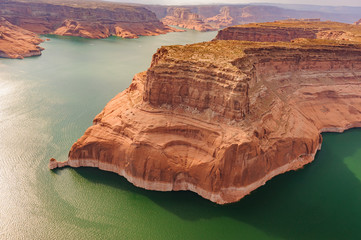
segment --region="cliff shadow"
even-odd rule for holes
[[[195,222],[202,219],[209,220],[216,220],[220,218],[230,218],[234,220],[232,224],[245,224],[250,225],[272,237],[288,239],[360,239],[361,235],[361,182],[347,166],[344,162],[345,157],[352,156],[360,149],[361,129],[353,129],[341,134],[328,133],[324,135],[323,149],[317,154],[314,162],[297,171],[287,173],[276,177],[237,203],[220,206],[202,198],[192,192],[159,192],[149,191],[135,187],[124,179],[115,174],[87,168],[76,169],[77,173],[90,181],[108,185],[113,187],[143,195],[164,209],[174,214],[185,221]],[[239,228],[239,236],[243,235],[242,228]]]

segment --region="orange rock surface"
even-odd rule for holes
[[[0,57],[7,58],[18,58],[23,59],[21,58],[27,57],[41,55],[42,48],[38,45],[43,41],[35,34],[31,32],[21,28],[13,25],[4,19],[5,18],[0,17]]]
[[[356,22],[354,23],[357,25],[361,25],[361,19]]]
[[[137,186],[152,190],[167,191],[190,190],[216,203],[223,204],[237,201],[278,174],[297,169],[312,161],[322,142],[321,133],[327,131],[341,132],[349,128],[361,126],[361,44],[344,41],[298,39],[292,42],[271,42],[215,41],[183,46],[161,47],[153,57],[150,68],[145,72],[137,74],[128,89],[114,97],[95,118],[93,124],[71,148],[67,161],[61,163],[52,158],[49,164],[50,169],[67,166],[74,167],[88,166],[118,173]]]
[[[167,25],[175,25],[180,27],[185,28],[191,29],[199,31],[212,31],[216,30],[216,29],[205,23],[198,14],[193,13],[187,8],[174,7],[172,8],[168,8],[167,11],[168,12],[166,17],[162,19],[162,22]]]
[[[73,36],[77,36],[89,38],[105,38],[113,35],[128,38],[136,38],[141,35],[148,36],[162,34],[179,30],[166,26],[157,19],[154,13],[142,7],[136,6],[130,6],[118,3],[104,2],[78,1],[47,1],[35,0],[31,2],[18,0],[16,1],[0,1],[0,14],[13,24],[33,32],[40,34],[47,34],[52,33],[60,35]]]

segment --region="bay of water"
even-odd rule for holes
[[[50,157],[65,161],[70,147],[92,123],[93,119],[112,97],[129,86],[134,74],[145,70],[149,67],[152,55],[160,45],[184,44],[211,40],[215,36],[215,32],[202,33],[190,31],[182,33],[173,33],[152,37],[143,37],[131,40],[116,38],[93,40],[70,37],[47,36],[51,39],[41,45],[46,49],[42,56],[18,60],[0,59],[0,239],[258,239],[361,239],[361,130],[356,129],[340,134],[324,134],[324,143],[314,162],[301,170],[279,176],[237,203],[223,206],[216,205],[190,192],[155,192],[136,188],[118,175],[89,168],[72,169],[68,168],[51,172],[47,167]]]

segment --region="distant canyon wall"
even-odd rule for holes
[[[145,36],[162,34],[175,30],[166,26],[158,20],[154,13],[142,7],[136,6],[129,6],[120,4],[106,3],[100,3],[96,6],[91,5],[85,1],[78,4],[75,2],[71,4],[70,3],[62,4],[58,2],[33,2],[11,1],[0,1],[0,15],[13,24],[38,34],[47,34],[51,33],[59,35],[79,36],[89,38],[105,38],[113,35],[126,38],[137,38],[140,34]]]
[[[352,23],[359,19],[359,15],[355,16],[355,14],[346,12],[344,13],[334,12],[336,13],[328,12],[295,10],[272,6],[252,5],[201,5],[199,6],[184,6],[180,7],[174,6],[169,7],[161,6],[146,6],[147,8],[156,13],[157,17],[163,21],[172,25],[176,25],[182,27],[194,29],[201,29],[201,26],[209,30],[218,29],[235,25],[256,22],[266,22],[278,20],[283,20],[293,18],[297,19],[316,18],[323,20],[328,20],[348,23]],[[193,14],[197,16],[196,21],[192,21],[180,14],[174,15],[175,8],[179,12],[188,12],[187,16]]]

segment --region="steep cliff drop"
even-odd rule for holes
[[[179,30],[166,26],[157,19],[154,13],[142,7],[136,6],[130,6],[117,3],[105,2],[77,1],[48,1],[35,0],[30,2],[16,1],[4,1],[0,2],[0,15],[4,17],[13,24],[38,34],[47,34],[51,33],[59,35],[73,36],[77,36],[89,38],[105,38],[112,35],[127,38],[136,38],[141,35],[148,36],[163,34],[170,32],[179,31]]]
[[[95,167],[120,174],[137,186],[151,190],[166,191],[190,190],[216,203],[223,204],[237,201],[275,176],[291,170],[295,170],[312,161],[322,142],[321,132],[329,131],[340,132],[353,127],[361,127],[361,43],[318,39],[297,39],[292,42],[246,42],[230,40],[222,40],[183,46],[161,47],[153,57],[150,68],[145,72],[137,74],[129,88],[113,98],[95,118],[93,124],[71,148],[67,161],[61,162],[51,159],[49,165],[50,169],[67,166],[74,167]]]
[[[199,31],[215,31],[216,29],[205,23],[198,14],[193,13],[187,8],[174,7],[172,8],[168,8],[167,11],[167,15],[166,17],[162,19],[162,22],[167,25],[175,25],[180,27],[185,28],[191,29]]]
[[[38,45],[44,41],[37,37],[37,35],[31,32],[21,28],[13,25],[4,19],[5,18],[0,17],[0,57],[5,58],[17,58],[21,59],[27,57],[41,55],[42,48]]]

